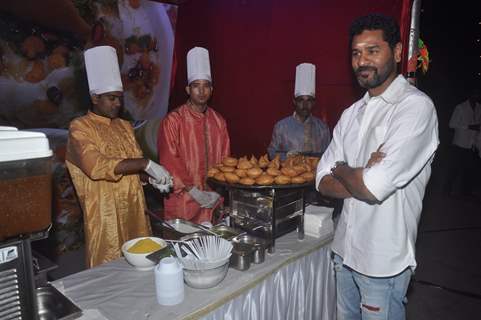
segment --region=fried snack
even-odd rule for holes
[[[249,161],[253,166],[254,167],[258,166],[258,161],[254,155],[251,155],[251,157]]]
[[[222,162],[225,166],[232,167],[236,167],[236,166],[238,162],[236,158],[230,157],[225,157]]]
[[[225,173],[224,174],[225,178],[228,183],[239,183],[240,179],[240,177],[233,173],[227,172]]]
[[[306,182],[309,181],[313,180],[315,176],[314,173],[310,172],[306,172],[304,173],[300,176],[306,180]]]
[[[215,179],[222,182],[226,182],[225,174],[221,172],[218,173],[214,175],[214,179]]]
[[[273,168],[267,168],[266,173],[271,176],[275,177],[280,175],[282,174],[280,170]]]
[[[265,174],[263,174],[256,178],[256,184],[261,185],[271,185],[274,183],[274,179],[272,176]]]
[[[225,172],[229,172],[231,173],[235,171],[235,168],[233,167],[227,166],[223,166],[219,168],[220,170],[221,171],[225,173]]]
[[[280,175],[276,177],[275,178],[274,180],[276,184],[282,185],[289,184],[291,182],[291,178],[287,176],[284,175]]]
[[[214,167],[218,168],[220,171],[220,167],[221,167],[225,166],[221,163],[219,163],[214,166]]]
[[[244,169],[237,169],[233,172],[239,177],[242,178],[247,177],[247,171]]]
[[[307,161],[308,161],[311,167],[312,168],[316,168],[320,159],[321,158],[315,157],[307,157]]]
[[[279,169],[280,167],[280,156],[278,153],[273,160],[269,163],[268,167],[271,168]]]
[[[293,177],[297,176],[299,174],[291,167],[285,167],[281,169],[282,174],[286,176]]]
[[[242,160],[238,162],[237,167],[238,169],[242,169],[247,170],[252,168],[253,167],[252,163],[251,163],[247,160]]]
[[[214,177],[215,175],[216,174],[220,172],[221,171],[217,168],[213,167],[214,168],[210,168],[208,171],[207,176],[210,177]]]
[[[269,163],[268,157],[266,153],[265,155],[261,156],[258,162],[259,167],[263,169],[267,167],[268,167]]]
[[[255,180],[251,178],[247,177],[243,178],[241,178],[239,182],[240,184],[247,185],[253,185],[255,182]]]
[[[301,176],[296,176],[291,179],[291,183],[296,184],[302,184],[306,182],[306,180]]]
[[[294,156],[288,156],[282,163],[282,167],[293,167],[294,165]]]
[[[305,169],[304,165],[296,165],[292,167],[297,173],[297,175],[299,175],[305,172],[306,172],[306,167]]]
[[[303,166],[304,166],[306,172],[310,172],[314,170],[314,167],[310,167],[312,166],[308,163],[310,162],[305,161],[307,162],[302,165]]]
[[[258,177],[263,173],[262,169],[258,168],[252,168],[248,170],[247,169],[247,174],[249,177],[254,179]]]

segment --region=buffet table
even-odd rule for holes
[[[185,301],[175,306],[159,306],[156,300],[153,271],[137,271],[122,258],[107,264],[57,280],[52,283],[85,312],[81,319],[95,320],[160,319],[237,319],[241,320],[282,319],[335,319],[335,286],[330,254],[331,234],[319,239],[306,236],[304,240],[298,241],[296,232],[291,232],[278,239],[276,243],[275,253],[266,255],[265,263],[259,264],[252,264],[249,270],[243,272],[230,268],[226,277],[218,286],[210,289],[195,289],[185,286]]]

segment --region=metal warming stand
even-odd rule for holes
[[[273,253],[275,249],[275,239],[283,235],[292,231],[297,230],[298,234],[298,239],[302,240],[304,237],[304,229],[303,229],[305,206],[305,194],[313,187],[314,183],[263,186],[255,185],[251,186],[239,184],[231,184],[218,181],[212,178],[206,179],[210,186],[215,189],[226,189],[228,193],[228,201],[230,209],[230,227],[239,228],[254,236],[264,239],[269,243],[269,252]]]

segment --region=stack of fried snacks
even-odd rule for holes
[[[285,161],[281,161],[279,155],[270,161],[266,153],[258,159],[253,155],[249,158],[246,156],[239,158],[228,157],[224,158],[222,162],[212,167],[208,170],[208,177],[213,178],[216,180],[233,184],[254,185],[261,185],[266,186],[275,185],[302,184],[312,182],[315,177],[315,172],[319,159],[316,157],[308,157],[300,155],[289,156]]]

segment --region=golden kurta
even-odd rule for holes
[[[121,245],[126,241],[136,237],[150,235],[151,231],[149,222],[144,212],[145,204],[145,199],[139,175],[119,175],[114,173],[114,169],[121,160],[129,158],[142,158],[142,153],[135,139],[133,129],[129,122],[118,118],[113,120],[90,112],[86,115],[76,119],[70,125],[66,159],[66,163],[75,187],[84,214],[87,266],[92,267],[119,258],[121,254]]]

